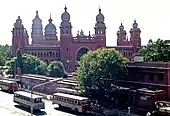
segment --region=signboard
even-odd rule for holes
[[[134,59],[135,62],[143,62],[144,60],[145,59],[141,56],[135,56]]]

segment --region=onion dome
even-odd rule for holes
[[[101,13],[101,9],[99,7],[99,13],[96,17],[96,22],[104,22],[104,18],[105,19],[103,14]]]
[[[22,19],[21,21],[20,16],[18,16],[18,18],[14,24],[14,27],[23,27],[22,23]]]
[[[119,27],[120,31],[123,31],[124,29],[124,27],[122,23],[121,24]]]
[[[138,28],[138,24],[137,24],[136,20],[134,20],[133,27],[134,28]]]
[[[63,14],[61,16],[61,20],[64,21],[70,21],[70,15],[67,11],[67,7],[65,6],[64,10],[65,10]]]
[[[46,35],[48,32],[49,34],[56,33],[56,27],[52,22],[53,20],[51,18],[51,13],[50,15],[50,19],[48,20],[49,22],[50,23],[45,26],[45,31]]]
[[[124,27],[122,23],[121,24],[119,27],[119,29],[117,33],[118,34],[120,34],[125,33],[126,35],[126,30],[125,32]]]

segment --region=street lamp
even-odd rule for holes
[[[32,100],[33,96],[33,90],[36,88],[47,84],[58,81],[63,80],[63,78],[56,78],[58,79],[54,79],[54,80],[43,83],[36,85],[33,87],[32,86],[31,93],[31,116],[33,116],[33,98]]]

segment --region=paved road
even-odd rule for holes
[[[11,94],[4,92],[0,91],[0,115],[3,116],[30,116],[29,110],[28,112],[26,109],[23,109],[18,106],[17,107],[15,103],[13,103],[13,94]],[[46,109],[36,113],[35,112],[36,116],[75,116],[75,115],[63,112],[64,111],[55,110],[50,101],[46,100],[45,103],[45,105]]]

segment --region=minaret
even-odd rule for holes
[[[138,24],[135,19],[134,22],[130,31],[130,40],[134,49],[134,52],[137,52],[141,47],[141,39],[140,35],[141,31],[139,27],[138,28]]]
[[[117,32],[117,46],[121,46],[121,44],[123,41],[127,41],[126,34],[127,34],[125,30],[124,31],[124,27],[122,23],[121,24],[119,27],[119,30]]]
[[[96,17],[96,23],[94,29],[95,29],[95,33],[96,41],[100,43],[101,43],[100,47],[106,47],[106,27],[104,21],[105,21],[105,17],[104,16],[101,12],[101,8],[99,8],[99,12],[97,16]]]
[[[41,43],[39,42],[43,40],[43,32],[42,21],[39,17],[38,11],[36,11],[36,15],[34,19],[32,21],[33,25],[32,23],[32,33],[31,31],[32,44],[36,44]]]
[[[70,20],[70,15],[67,11],[67,7],[65,5],[64,12],[61,16],[61,20],[60,29],[60,35],[61,37],[68,36],[72,36],[72,26]]]
[[[70,66],[71,68],[74,64],[75,66],[74,62],[71,62],[71,63],[67,61],[71,61],[73,60],[71,56],[72,55],[74,55],[71,52],[71,50],[72,38],[73,40],[72,35],[72,26],[70,20],[70,15],[67,11],[67,7],[65,5],[64,11],[61,16],[60,31],[60,58],[64,65],[66,70],[69,72],[70,67],[69,69]],[[72,65],[70,64],[72,63]]]
[[[23,25],[22,24],[22,19],[21,21],[20,16],[18,16],[18,18],[14,24],[14,27],[12,31],[12,56],[16,56],[18,47],[20,49],[22,53],[24,53],[25,45],[24,30],[25,30]]]

